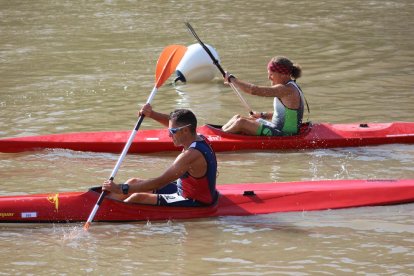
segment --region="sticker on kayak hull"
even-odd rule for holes
[[[2,218],[9,217],[13,217],[14,215],[14,213],[8,212],[6,213],[0,213],[0,217]]]
[[[214,135],[208,135],[207,138],[208,140],[213,141],[211,140],[215,141],[219,141],[221,140],[221,136],[217,135],[212,136]]]
[[[37,212],[23,212],[22,214],[21,212],[21,217],[24,218],[36,218],[37,216]]]
[[[59,205],[59,195],[57,192],[56,194],[52,194],[48,195],[47,200],[54,205],[56,211],[58,211]]]

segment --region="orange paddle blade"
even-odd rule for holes
[[[170,45],[165,48],[161,54],[157,62],[155,80],[156,78],[156,88],[158,88],[170,77],[173,72],[175,72],[176,68],[187,50],[187,47],[182,45]]]

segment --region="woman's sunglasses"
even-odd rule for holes
[[[172,135],[176,134],[177,132],[186,127],[191,126],[191,124],[187,124],[187,125],[179,127],[173,128],[168,128],[169,133]]]

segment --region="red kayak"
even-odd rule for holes
[[[215,205],[207,207],[165,207],[128,203],[106,198],[102,203],[95,217],[94,221],[134,221],[184,219],[202,218],[224,216],[243,216],[281,212],[322,210],[329,209],[410,203],[414,202],[414,178],[404,180],[331,180],[267,183],[253,183],[218,185],[220,195],[218,201]],[[100,188],[93,188],[86,192],[70,192],[0,197],[0,222],[75,222],[86,221],[100,194]]]
[[[409,144],[414,143],[414,122],[392,122],[394,123],[344,124],[331,124],[325,123],[309,124],[303,124],[299,135],[292,136],[276,137],[252,136],[224,133],[219,126],[209,125],[204,125],[198,128],[198,133],[202,134],[210,140],[215,151],[262,150],[288,150],[345,147],[366,146],[397,143],[404,143]],[[80,151],[103,152],[120,153],[131,133],[130,131],[110,131],[108,132],[86,132],[57,134],[38,136],[7,138],[0,139],[0,152],[6,152],[10,153],[28,151],[49,148],[59,148]],[[158,129],[154,130],[140,130],[129,150],[130,153],[149,153],[180,150],[172,144],[167,129]]]

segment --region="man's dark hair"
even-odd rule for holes
[[[197,121],[196,117],[192,111],[187,109],[177,109],[172,112],[171,112],[169,116],[169,120],[175,120],[176,124],[179,126],[184,126],[190,124],[192,125],[189,127],[192,133],[196,133]]]

